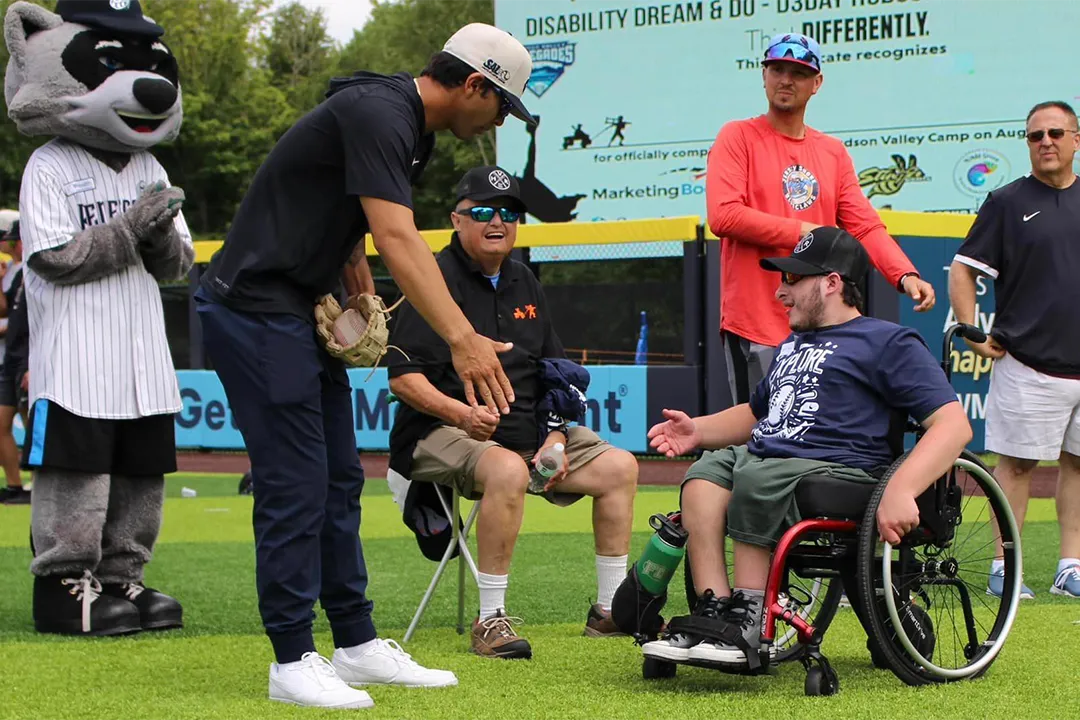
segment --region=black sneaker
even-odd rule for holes
[[[760,642],[762,615],[763,593],[752,594],[736,591],[725,607],[720,619],[729,625],[724,634],[728,639],[718,642],[704,642],[695,646],[688,651],[689,662],[698,662],[714,666],[756,670],[760,664]],[[748,656],[755,656],[753,664],[748,660]]]
[[[138,583],[122,584],[102,583],[102,595],[125,599],[133,604],[139,611],[141,629],[146,630],[165,630],[183,627],[182,617],[183,613],[181,604],[173,598],[152,588],[148,588]]]
[[[80,577],[49,576],[35,577],[33,595],[33,612],[35,627],[38,632],[68,635],[97,636],[119,635],[139,632],[141,628],[138,608],[125,599],[102,594],[102,587],[88,570]]]
[[[31,500],[31,491],[25,489],[21,487],[12,487],[8,486],[0,490],[0,503],[7,505],[23,505],[30,504]]]
[[[672,632],[668,631],[658,640],[646,643],[642,647],[643,654],[647,657],[668,662],[680,663],[689,660],[689,649],[702,643],[703,637],[690,633]],[[719,619],[723,614],[731,598],[715,596],[711,589],[707,589],[697,603],[693,612],[690,617],[698,617],[712,619]]]

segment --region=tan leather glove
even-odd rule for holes
[[[354,367],[375,367],[386,352],[389,334],[387,323],[389,311],[379,296],[365,294],[355,295],[349,299],[347,307],[343,310],[332,295],[326,294],[315,308],[316,331],[328,353]]]

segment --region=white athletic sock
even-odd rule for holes
[[[1080,559],[1076,558],[1063,558],[1059,560],[1057,568],[1057,574],[1061,573],[1065,570],[1075,565],[1080,565]]]
[[[1004,566],[1004,559],[993,559],[991,567],[991,574],[996,574],[1002,571]]]
[[[353,659],[359,658],[376,646],[377,639],[373,639],[373,640],[354,646],[347,648],[342,648],[347,656]]]
[[[493,616],[501,609],[505,610],[505,597],[508,584],[508,575],[494,575],[478,572],[478,584],[480,603],[479,617],[481,621]]]
[[[598,588],[598,603],[603,611],[610,612],[612,600],[615,592],[624,579],[627,573],[628,556],[606,556],[596,555],[595,560]]]

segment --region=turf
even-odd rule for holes
[[[1026,579],[1039,598],[1024,603],[1004,651],[985,678],[944,687],[906,688],[890,672],[873,670],[864,647],[865,638],[850,610],[841,610],[823,648],[841,677],[841,694],[832,698],[805,698],[802,689],[804,673],[800,665],[784,665],[770,677],[748,678],[683,667],[673,681],[643,681],[640,654],[628,638],[594,640],[580,636],[585,614],[596,593],[588,501],[563,510],[529,497],[522,535],[515,553],[508,598],[511,612],[526,621],[519,629],[535,648],[532,662],[485,661],[466,653],[467,638],[456,633],[456,569],[445,579],[408,648],[423,664],[455,670],[461,684],[442,690],[369,689],[377,705],[364,718],[701,718],[994,717],[1057,717],[1071,714],[1071,694],[1080,666],[1080,603],[1050,596],[1047,591],[1055,565],[1058,535],[1052,500],[1033,500],[1024,532]],[[36,635],[30,617],[31,580],[26,542],[29,507],[0,507],[0,660],[5,671],[0,718],[341,718],[341,713],[283,706],[265,701],[270,648],[262,633],[255,599],[250,497],[236,496],[237,476],[187,475],[170,478],[163,532],[146,580],[184,601],[187,627],[179,632],[90,640]],[[370,480],[365,488],[363,535],[377,623],[383,635],[400,640],[436,566],[420,556],[382,480]],[[643,489],[636,502],[632,557],[637,555],[650,535],[648,515],[676,508],[675,488]],[[333,652],[328,627],[320,613],[315,625],[317,643],[325,655]],[[685,611],[685,603],[675,591],[664,616]],[[476,590],[468,587],[466,621],[476,608]],[[196,489],[197,498],[180,498],[181,487]]]

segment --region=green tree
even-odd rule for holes
[[[264,41],[265,65],[270,73],[272,85],[284,93],[292,107],[301,111],[306,111],[321,101],[336,61],[338,50],[327,31],[327,20],[323,9],[308,9],[295,0],[273,12],[270,32]]]

